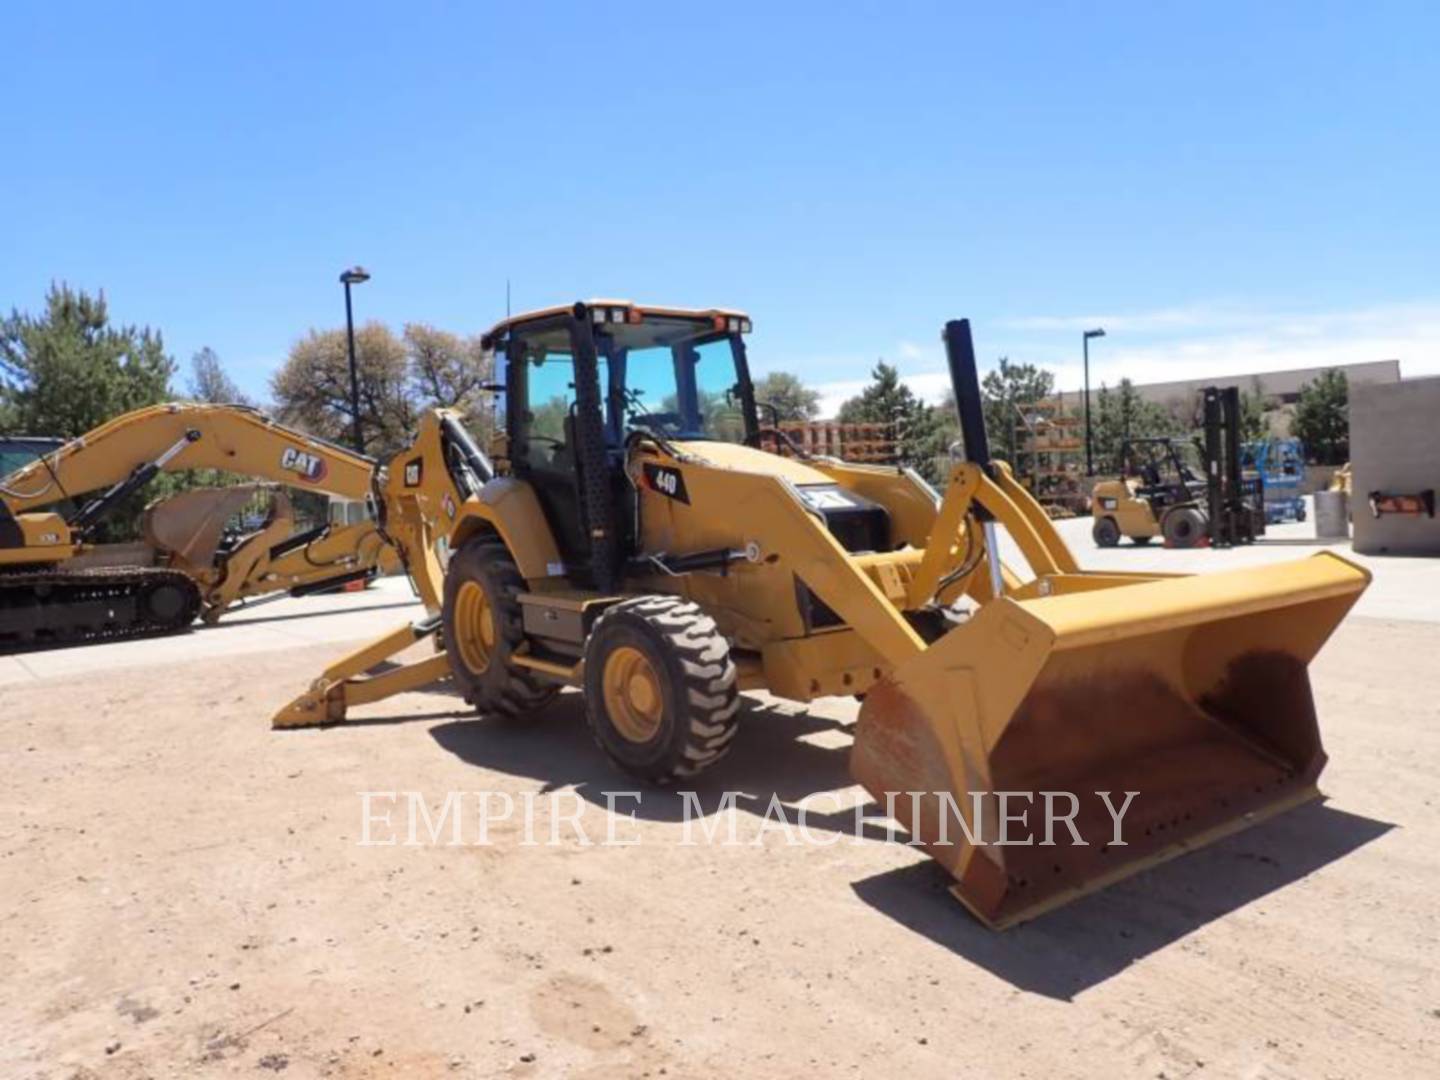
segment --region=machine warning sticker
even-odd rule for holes
[[[1102,509],[1111,510],[1117,509],[1117,499],[1108,497],[1102,497],[1101,500]]]
[[[649,489],[669,498],[689,505],[690,501],[682,473],[676,469],[652,463],[645,463],[643,467],[646,485]]]
[[[404,464],[404,482],[406,487],[420,487],[423,475],[423,459],[416,459]]]
[[[319,455],[288,446],[282,453],[280,464],[282,468],[297,474],[309,482],[316,483],[324,479],[328,471],[327,461]]]
[[[841,510],[855,507],[856,503],[850,498],[838,487],[827,486],[825,487],[803,487],[798,489],[803,500],[812,508],[818,510]]]

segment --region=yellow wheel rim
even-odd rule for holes
[[[664,710],[662,683],[656,670],[644,653],[632,646],[618,646],[605,660],[602,683],[606,712],[618,732],[629,742],[644,743],[653,738],[660,728]]]
[[[496,631],[493,611],[484,588],[476,581],[464,581],[456,594],[453,627],[456,638],[454,645],[467,668],[478,675],[488,669],[495,649]]]

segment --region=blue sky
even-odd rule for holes
[[[838,399],[884,355],[930,395],[943,384],[937,334],[946,317],[971,316],[984,363],[1001,354],[1054,366],[1064,387],[1078,384],[1079,330],[1098,323],[1110,334],[1092,352],[1096,380],[1169,378],[1397,356],[1406,375],[1440,371],[1440,64],[1440,4],[879,4],[249,5],[5,5],[0,100],[7,104],[0,184],[0,307],[37,308],[50,279],[108,292],[115,318],[158,326],[179,361],[209,344],[244,386],[259,394],[297,336],[344,320],[338,270],[360,261],[375,277],[356,292],[357,316],[476,332],[502,315],[507,277],[517,310],[594,295],[750,309],[756,368],[791,368]]]

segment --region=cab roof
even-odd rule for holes
[[[693,309],[659,305],[639,304],[627,299],[596,298],[579,302],[589,309],[624,309],[627,313],[636,312],[642,320],[645,316],[700,319],[733,318],[750,319],[746,313],[737,309],[721,308]],[[484,336],[486,342],[516,326],[540,319],[571,312],[576,305],[568,304],[549,307],[513,315],[496,323]]]

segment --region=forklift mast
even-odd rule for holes
[[[1242,472],[1239,389],[1235,386],[1212,387],[1203,390],[1204,450],[1207,506],[1212,546],[1229,546],[1252,542],[1265,531],[1263,480],[1257,477],[1247,481]]]

